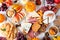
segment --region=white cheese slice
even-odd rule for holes
[[[26,22],[28,22],[28,19],[31,17],[41,17],[38,15],[39,14],[34,11],[29,13],[28,14],[26,17]]]
[[[30,12],[28,16],[35,17],[39,17],[38,13],[35,11],[31,12]]]
[[[23,31],[24,29],[27,34],[30,29],[32,24],[30,23],[22,23],[21,26],[23,29]]]

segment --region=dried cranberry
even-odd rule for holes
[[[36,5],[40,5],[41,3],[41,1],[40,0],[36,0]]]
[[[16,28],[17,27],[21,26],[21,24],[16,24]]]

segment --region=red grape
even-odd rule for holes
[[[17,40],[28,40],[26,38],[22,33],[18,32],[17,36]]]
[[[54,2],[54,0],[46,0],[48,4],[53,4]]]

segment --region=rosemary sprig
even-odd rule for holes
[[[6,28],[4,28],[0,30],[5,31],[6,31]]]

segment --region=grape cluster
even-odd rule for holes
[[[19,32],[17,35],[17,40],[27,40],[25,36],[21,33]]]
[[[45,7],[41,7],[41,10],[45,11],[44,12],[48,10],[51,10],[55,12],[56,13],[58,9],[57,7],[53,6],[43,6]]]
[[[54,2],[54,0],[46,0],[48,4],[53,4]]]
[[[8,8],[6,4],[4,3],[3,2],[1,8],[0,6],[0,11],[6,11]]]

